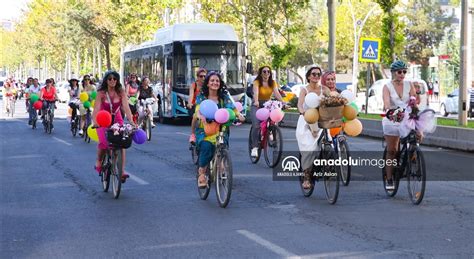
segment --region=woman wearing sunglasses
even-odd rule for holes
[[[98,111],[105,110],[111,113],[113,119],[112,124],[117,123],[122,124],[124,123],[121,112],[121,108],[124,111],[129,123],[136,127],[135,123],[133,121],[132,115],[129,107],[127,95],[120,82],[120,75],[115,71],[107,71],[104,76],[101,86],[98,89],[94,109],[92,115],[94,125],[96,128],[98,124],[96,118]],[[102,127],[97,129],[99,141],[95,166],[97,173],[101,173],[101,162],[105,154],[108,147],[108,143],[105,134],[107,129]],[[122,183],[130,176],[123,170],[125,163],[125,151],[123,148],[122,153]]]
[[[384,138],[387,145],[387,159],[394,159],[399,146],[400,134],[399,132],[400,124],[399,120],[394,120],[392,116],[390,116],[394,110],[406,107],[411,96],[417,97],[417,103],[419,103],[419,98],[413,85],[408,81],[405,78],[407,71],[407,64],[399,59],[391,64],[392,80],[385,85],[383,89],[383,95],[384,109],[388,114],[383,118],[382,122]],[[387,166],[387,177],[386,190],[393,190],[394,186],[392,176],[393,170],[393,166]]]
[[[199,94],[201,92],[201,88],[204,82],[207,72],[208,71],[204,68],[199,68],[196,73],[196,81],[192,84],[191,85],[189,89],[189,96],[187,106],[189,113],[189,114],[192,118],[194,113],[195,108],[196,98]],[[192,132],[189,139],[189,142],[194,143],[196,142],[196,137],[194,133],[195,129],[195,125],[196,121],[193,119],[191,123],[191,132]]]
[[[253,104],[251,107],[252,132],[251,137],[252,144],[251,157],[258,157],[258,140],[260,129],[260,121],[256,117],[256,113],[259,108],[263,107],[263,104],[271,99],[273,94],[277,100],[285,104],[279,91],[279,87],[277,82],[273,79],[271,67],[267,66],[263,66],[259,68],[257,76],[253,83]]]

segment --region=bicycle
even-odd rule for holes
[[[7,114],[7,118],[8,116],[12,117],[14,116],[15,108],[15,96],[11,93],[7,93],[6,96],[7,105],[6,103]]]
[[[55,103],[55,101],[44,101],[47,103],[47,107],[44,111],[45,114],[43,114],[44,118],[43,119],[43,125],[45,132],[46,133],[50,134],[52,133],[53,123],[54,116],[51,110],[55,108],[52,108],[52,107]]]
[[[85,121],[83,131],[84,137],[84,141],[88,143],[90,143],[91,140],[89,135],[88,134],[87,130],[91,124],[92,122],[91,116],[91,112],[90,108],[86,108]]]
[[[304,177],[300,175],[300,186],[305,197],[310,197],[314,190],[315,182],[320,180],[321,178],[324,182],[325,191],[327,200],[331,204],[335,204],[338,198],[339,190],[340,168],[336,166],[332,165],[333,166],[323,162],[333,160],[337,158],[337,154],[334,149],[334,143],[330,136],[329,129],[323,129],[321,134],[318,140],[318,145],[320,148],[318,158],[324,165],[317,167],[313,164],[311,180],[311,187],[308,189],[304,189],[302,185],[304,181]],[[300,156],[301,159],[301,153]]]
[[[77,110],[75,107],[76,111],[75,113],[73,112],[75,115],[71,118],[70,129],[73,136],[74,137],[76,136],[78,129],[79,131],[80,125],[80,117],[81,116],[77,115]]]
[[[150,114],[151,108],[155,101],[153,98],[149,98],[145,99],[141,99],[137,108],[138,120],[138,125],[146,132],[147,140],[150,141],[151,139],[151,129],[152,119],[149,114]]]
[[[197,147],[195,142],[191,142],[189,148],[190,152],[191,150],[191,155],[193,163],[197,165],[198,163],[198,152]]]
[[[122,169],[123,150],[129,148],[132,142],[132,137],[134,130],[130,131],[124,130],[120,135],[114,135],[114,133],[110,128],[106,133],[107,140],[109,144],[105,155],[101,162],[101,170],[100,174],[102,186],[104,192],[108,192],[110,186],[111,176],[112,178],[112,183],[113,195],[115,199],[119,198],[121,191],[123,168]],[[126,125],[121,127],[126,128]]]
[[[207,185],[203,188],[199,188],[199,166],[197,166],[196,180],[198,185],[198,189],[199,195],[202,200],[206,200],[209,194],[211,186],[214,182],[216,185],[216,194],[218,203],[220,207],[225,208],[228,204],[230,200],[232,189],[233,175],[231,158],[228,149],[228,143],[226,143],[224,134],[227,130],[227,126],[221,124],[216,141],[214,155],[207,168],[206,173]]]
[[[268,120],[260,122],[260,131],[259,131],[257,147],[258,149],[256,158],[252,156],[253,143],[252,142],[252,134],[254,129],[252,125],[249,133],[248,148],[249,156],[252,163],[257,163],[261,156],[261,152],[263,148],[264,152],[264,157],[267,165],[271,168],[275,167],[279,162],[281,158],[283,150],[283,140],[281,131],[277,123],[274,122],[269,118],[266,119]]]
[[[350,152],[349,147],[347,143],[347,139],[341,130],[341,134],[338,135],[333,138],[333,142],[335,151],[339,158],[340,156],[342,160],[344,160],[348,161],[348,160],[350,156]],[[351,167],[349,164],[345,165],[341,164],[340,168],[341,182],[342,182],[344,186],[348,186],[350,182],[351,176]]]

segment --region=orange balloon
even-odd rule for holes
[[[335,128],[331,128],[330,131],[331,136],[334,137],[339,134],[342,129],[342,127],[339,127]]]
[[[348,121],[345,123],[344,130],[345,133],[350,136],[357,136],[361,133],[363,128],[362,123],[357,119],[353,119],[355,120]]]
[[[348,105],[345,105],[343,111],[343,116],[349,121],[355,119],[357,116],[357,112],[352,106]]]
[[[319,119],[319,114],[318,110],[314,108],[310,108],[305,111],[304,116],[305,121],[309,124],[313,124],[317,122]]]
[[[210,123],[204,123],[204,127],[205,135],[207,136],[211,136],[217,134],[219,131],[219,127],[220,125],[216,122],[212,122]]]

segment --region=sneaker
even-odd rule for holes
[[[194,133],[192,134],[191,134],[189,138],[189,142],[194,143],[196,142],[196,137]]]
[[[258,155],[258,148],[256,147],[252,149],[251,152],[251,156],[253,157],[257,157]]]
[[[385,188],[387,190],[394,190],[395,188],[393,181],[394,180],[387,180]]]
[[[80,130],[79,130],[78,134],[81,136],[83,136],[83,132],[84,133],[82,129]]]
[[[155,128],[156,125],[152,122],[151,123],[151,127],[154,128]]]

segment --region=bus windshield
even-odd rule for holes
[[[198,42],[191,42],[175,43],[174,56],[176,59],[176,69],[175,71],[177,76],[176,87],[181,88],[187,87],[195,81],[196,72],[199,67],[204,68],[209,71],[215,71],[220,72],[231,93],[238,89],[243,87],[243,74],[242,55],[243,51],[241,45],[236,42],[206,42],[200,41]]]

